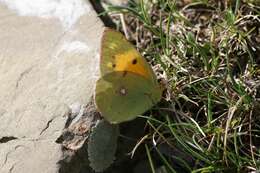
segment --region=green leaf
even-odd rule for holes
[[[88,158],[90,162],[90,167],[97,172],[101,172],[107,169],[113,162],[115,158],[115,154],[117,146],[117,139],[119,134],[119,130],[117,125],[113,125],[109,123],[103,119],[103,120],[99,121],[96,126],[92,129],[88,143]]]

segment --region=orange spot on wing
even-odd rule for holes
[[[146,78],[150,79],[152,74],[151,73],[149,65],[147,63],[144,58],[141,57],[141,55],[139,55],[139,53],[134,50],[135,51],[129,51],[122,54],[119,54],[115,56],[115,62],[116,66],[114,70],[117,71],[127,71],[135,73],[140,75]],[[134,61],[136,58],[136,63],[133,63],[133,59]]]

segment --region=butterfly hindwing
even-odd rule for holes
[[[152,107],[156,103],[160,100],[161,94],[160,89],[155,86],[152,81],[148,80],[142,76],[136,74],[131,72],[113,72],[104,76],[97,81],[96,88],[96,95],[95,99],[98,110],[102,111],[102,116],[110,122],[113,123],[118,123],[126,121],[133,119],[138,115],[140,115]]]

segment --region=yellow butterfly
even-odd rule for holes
[[[103,117],[112,123],[118,123],[134,119],[135,118],[149,109],[161,99],[161,90],[154,73],[150,66],[131,43],[129,43],[121,33],[108,28],[104,30],[102,41],[100,66],[101,76],[97,83],[96,82],[95,98],[96,105]]]

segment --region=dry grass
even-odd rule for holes
[[[193,1],[189,0],[178,1],[168,0],[157,0],[145,2],[131,3],[127,6],[108,6],[107,10],[116,25],[137,48],[153,66],[160,80],[165,86],[164,98],[158,106],[158,110],[153,112],[151,116],[144,116],[147,120],[148,129],[143,143],[146,147],[153,173],[159,169],[168,172],[179,172],[178,170],[189,172],[247,172],[260,170],[260,138],[260,44],[260,7],[258,1],[250,1],[234,0],[224,1],[202,0]],[[152,156],[161,158],[160,164],[154,164]],[[157,153],[150,156],[150,152]]]

